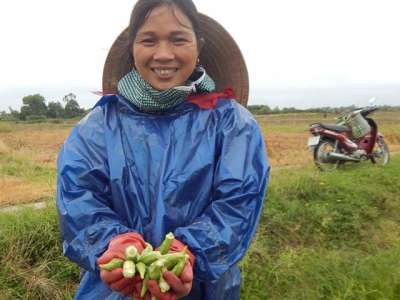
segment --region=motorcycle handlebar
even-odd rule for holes
[[[378,107],[367,107],[363,109],[360,113],[363,117],[365,117],[375,111],[379,109]]]

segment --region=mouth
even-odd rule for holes
[[[158,76],[164,77],[168,77],[175,73],[178,69],[177,68],[163,69],[157,68],[153,68],[152,71]]]

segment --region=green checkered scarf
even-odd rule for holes
[[[164,91],[158,91],[148,84],[135,69],[124,76],[118,83],[118,89],[119,93],[143,111],[158,111],[165,110],[183,103],[192,92],[196,92],[201,94],[205,94],[213,92],[215,88],[215,83],[206,73],[202,67],[197,67],[189,78],[186,86],[182,86],[174,87]]]

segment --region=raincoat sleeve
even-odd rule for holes
[[[220,122],[217,134],[217,146],[213,186],[212,203],[196,221],[187,227],[180,227],[174,232],[178,239],[187,244],[189,248],[195,256],[194,275],[197,280],[206,281],[217,279],[243,258],[254,236],[258,223],[264,200],[270,170],[263,138],[257,123],[249,112],[243,107],[239,105],[233,105],[232,109],[227,110],[219,116]]]
[[[101,107],[97,107],[74,128],[62,147],[57,160],[58,170],[58,175],[56,199],[59,218],[59,223],[64,255],[86,270],[92,271],[97,269],[96,262],[99,257],[108,247],[109,240],[115,236],[127,232],[133,232],[126,225],[112,210],[109,206],[110,200],[108,166],[106,162],[106,148],[103,128],[104,124]]]

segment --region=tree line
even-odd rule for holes
[[[354,105],[349,106],[343,107],[345,106],[337,107],[325,107],[305,109],[299,109],[292,107],[287,107],[280,109],[276,107],[272,109],[267,105],[248,105],[247,108],[253,115],[263,115],[274,114],[297,113],[314,113],[329,114],[327,113],[334,114],[342,114],[345,112],[351,112],[359,108]],[[400,106],[394,106],[384,105],[382,106],[378,106],[381,111],[395,111],[400,110]]]
[[[82,117],[89,111],[80,107],[75,94],[71,93],[64,96],[62,100],[64,106],[60,101],[46,103],[45,97],[39,94],[25,96],[22,100],[23,105],[21,107],[20,111],[9,108],[9,114],[5,111],[0,111],[0,121],[27,121],[38,122],[45,121],[49,119],[72,119]]]
[[[45,121],[49,119],[71,119],[84,117],[90,110],[81,108],[80,107],[75,94],[71,93],[64,96],[62,100],[64,106],[59,101],[46,103],[45,99],[41,94],[36,94],[27,96],[22,99],[23,104],[20,111],[9,108],[9,114],[5,111],[0,111],[0,121],[25,121],[38,122]],[[326,115],[327,113],[339,114],[357,109],[354,105],[346,107],[327,107],[307,109],[299,109],[292,107],[280,109],[278,106],[272,109],[267,105],[248,105],[247,109],[254,115],[282,114],[287,113],[321,113]],[[400,106],[391,106],[386,105],[379,106],[379,110],[388,111],[400,110]]]

